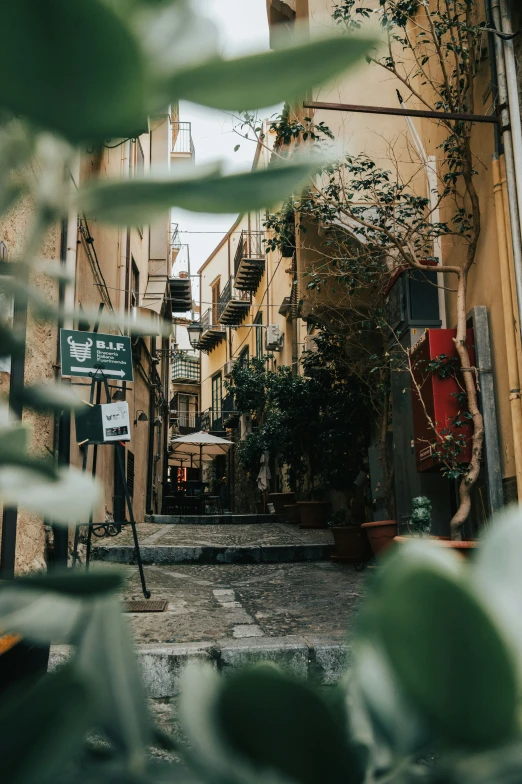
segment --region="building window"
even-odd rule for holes
[[[263,335],[264,331],[262,327],[260,326],[255,328],[255,347],[256,357],[260,360],[263,356]],[[263,315],[261,311],[253,322],[257,325],[262,325],[263,321]]]
[[[213,424],[221,420],[222,412],[222,375],[220,371],[219,373],[212,377],[212,416]]]
[[[140,276],[138,268],[135,262],[134,258],[132,258],[131,263],[131,306],[135,307],[139,307],[140,295]]]
[[[219,310],[220,288],[220,281],[219,279],[211,286],[212,298],[212,324],[215,325],[219,323]]]
[[[249,348],[247,347],[243,349],[239,355],[238,359],[238,363],[243,367],[247,367],[249,363]]]
[[[135,467],[135,462],[133,453],[127,450],[127,466],[126,475],[127,485],[130,497],[132,498],[134,493]]]

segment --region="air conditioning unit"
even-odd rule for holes
[[[283,344],[283,340],[284,336],[279,326],[280,325],[272,324],[267,326],[266,339],[266,350],[277,351],[281,350]]]
[[[232,359],[233,360],[228,360],[224,365],[224,376],[225,378],[229,378],[231,377],[233,368],[235,364],[236,360]]]

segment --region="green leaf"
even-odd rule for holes
[[[75,632],[84,626],[80,624],[86,603],[76,599],[39,588],[19,588],[16,581],[10,581],[0,586],[0,629],[7,632],[20,634],[25,638],[41,644],[71,644]]]
[[[70,525],[88,522],[90,515],[101,499],[101,487],[91,476],[73,468],[61,468],[56,471],[57,480],[43,474],[44,461],[36,461],[28,465],[0,466],[0,498],[4,504],[22,506],[59,524]]]
[[[75,410],[81,408],[84,404],[71,388],[63,384],[43,383],[23,388],[22,399],[25,406],[41,411],[48,411]]]
[[[0,322],[0,357],[15,356],[20,356],[23,351],[23,343],[13,334],[12,330]]]
[[[126,621],[121,612],[119,603],[114,597],[97,600],[93,605],[87,626],[79,644],[75,661],[78,667],[94,685],[96,697],[96,711],[97,725],[105,730],[110,738],[127,754],[130,767],[138,772],[145,762],[146,748],[152,738],[152,726],[147,705],[145,693]]]
[[[29,432],[26,426],[19,423],[4,427],[0,427],[0,463],[11,456],[25,456],[27,450],[29,439]]]
[[[181,715],[190,743],[194,748],[192,763],[204,774],[210,771],[215,779],[232,782],[276,781],[311,782],[354,782],[362,780],[357,758],[347,742],[344,711],[322,697],[318,691],[281,673],[272,665],[263,665],[222,680],[208,667],[190,666],[185,673],[181,704]]]
[[[4,76],[0,83],[0,105],[74,141],[134,135],[147,129],[144,70],[139,47],[125,26],[107,6],[98,0],[17,0],[2,4],[1,27],[8,32],[2,43],[2,65]]]
[[[54,320],[59,318],[77,322],[88,326],[97,323],[100,328],[105,327],[118,328],[122,334],[128,333],[134,335],[150,335],[151,322],[148,318],[136,317],[132,315],[126,316],[122,314],[105,310],[100,314],[98,309],[86,306],[81,309],[68,309],[58,307],[50,301],[34,286],[25,284],[13,276],[9,278],[0,276],[0,289],[14,295],[26,298],[35,314],[44,319]],[[172,333],[172,324],[160,318],[158,324],[158,334],[164,337],[169,337]]]
[[[367,39],[344,36],[336,36],[298,44],[284,49],[228,60],[215,59],[198,66],[178,72],[165,82],[164,90],[171,98],[190,100],[213,108],[231,111],[246,111],[300,98],[313,88],[322,84],[351,67],[363,58],[375,42]]]
[[[284,675],[270,665],[241,673],[224,683],[215,708],[215,720],[231,746],[257,769],[276,770],[289,780],[309,784],[357,780],[343,724],[320,695],[308,685]]]
[[[354,669],[354,685],[359,691],[375,725],[375,732],[385,739],[387,745],[393,750],[394,754],[407,756],[419,750],[426,738],[426,731],[417,713],[413,711],[397,681],[386,657],[374,639],[366,639],[361,635],[356,643]]]
[[[197,212],[214,213],[244,212],[272,206],[303,186],[320,168],[316,160],[300,161],[275,167],[222,177],[218,172],[182,179],[139,179],[111,182],[100,182],[84,189],[79,195],[80,209],[86,211],[88,215],[105,222],[121,224],[137,224],[151,220],[158,213],[174,206]]]
[[[378,579],[377,590],[369,603],[365,625],[379,635],[395,672],[408,697],[441,736],[451,743],[480,747],[491,746],[508,741],[514,730],[518,696],[518,688],[513,657],[492,616],[471,589],[465,573],[452,553],[429,543],[416,542],[401,547],[398,555],[389,562]]]
[[[81,749],[92,719],[92,701],[87,683],[72,667],[64,667],[55,673],[44,677],[32,688],[20,690],[2,703],[0,711],[0,754],[3,780],[12,784],[32,784],[36,781],[51,781],[62,773],[65,766],[71,762]]]
[[[44,574],[36,573],[16,579],[14,584],[16,588],[23,591],[28,590],[44,590],[52,593],[65,594],[69,596],[88,597],[119,591],[124,581],[124,577],[121,572],[108,570],[86,572],[77,570],[65,569],[57,569]]]
[[[522,629],[520,621],[522,614],[522,573],[520,567],[522,559],[522,516],[519,507],[514,507],[510,510],[495,516],[482,540],[474,561],[471,577],[476,590],[480,593],[483,601],[489,605],[497,621],[502,627],[504,634],[511,642],[518,662],[519,674],[522,683]]]

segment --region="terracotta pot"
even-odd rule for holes
[[[333,560],[342,562],[363,563],[369,560],[372,556],[372,550],[366,532],[357,525],[346,525],[344,526],[334,526],[330,529],[334,538],[335,548],[335,552],[332,556]]]
[[[469,557],[475,549],[479,546],[479,542],[476,540],[458,540],[454,541],[446,537],[430,537],[431,541],[436,541],[439,546],[455,550],[458,553],[464,557]],[[406,536],[397,536],[393,539],[399,543],[404,543],[412,540],[414,537]]]
[[[300,507],[296,504],[293,504],[284,506],[285,516],[285,522],[293,524],[299,524],[301,520],[300,515]]]
[[[382,521],[369,522],[361,524],[361,528],[365,529],[374,555],[378,556],[390,546],[397,535],[397,521],[393,520],[384,520]]]
[[[301,501],[297,503],[299,508],[300,520],[300,528],[326,528],[330,512],[330,503],[321,501]]]
[[[273,503],[275,510],[276,514],[283,514],[285,510],[284,509],[285,504],[288,505],[295,503],[295,492],[284,492],[282,493],[270,493],[268,497],[269,502]]]

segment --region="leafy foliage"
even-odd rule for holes
[[[178,749],[188,768],[181,778],[206,784],[263,784],[291,781],[306,784],[318,781],[381,784],[460,782],[471,784],[519,781],[522,769],[522,733],[517,712],[522,683],[522,633],[520,621],[520,559],[522,555],[522,516],[517,509],[494,520],[475,561],[466,561],[432,541],[415,540],[389,553],[369,585],[356,630],[348,676],[324,690],[266,664],[222,676],[208,664],[190,665],[183,677],[180,716],[188,742]],[[177,780],[175,767],[160,771],[147,757],[146,746],[155,739],[126,627],[112,594],[119,584],[94,573],[83,576],[81,589],[74,574],[60,574],[59,586],[52,577],[40,576],[30,588],[15,581],[0,588],[0,626],[36,641],[69,641],[73,646],[72,657],[65,667],[35,683],[18,684],[0,700],[1,748],[6,777],[18,784],[40,781],[152,782]],[[87,737],[90,729],[103,733],[106,750],[95,755]],[[42,600],[48,602],[42,618]],[[113,679],[109,687],[103,673]]]
[[[316,487],[345,490],[349,482],[350,473],[354,475],[360,468],[368,437],[368,415],[361,406],[361,386],[357,377],[349,372],[343,359],[343,341],[322,331],[315,339],[319,350],[305,353],[303,361],[304,376],[293,374],[291,368],[282,365],[275,371],[268,371],[264,362],[254,358],[247,367],[237,363],[234,367],[228,388],[234,396],[237,409],[241,412],[254,414],[258,427],[240,442],[238,454],[241,463],[252,476],[257,476],[261,454],[266,451],[278,456],[281,463],[287,467],[288,480],[293,487],[302,485],[305,476],[309,473],[312,493]]]
[[[39,269],[39,254],[46,233],[74,209],[107,223],[140,226],[177,204],[193,211],[224,212],[266,208],[305,184],[317,170],[317,162],[303,159],[257,171],[223,177],[219,165],[172,174],[155,171],[155,178],[101,179],[96,168],[77,183],[71,173],[81,156],[98,155],[108,141],[133,139],[148,130],[148,118],[168,114],[172,103],[185,98],[218,108],[247,109],[295,98],[346,69],[366,51],[371,42],[335,35],[310,42],[299,36],[276,51],[229,60],[221,59],[216,29],[209,20],[199,15],[187,0],[165,0],[156,4],[143,0],[22,0],[5,6],[3,22],[9,33],[4,46],[4,65],[11,75],[0,86],[0,216],[18,207],[24,197],[34,208],[33,223],[11,276],[1,276],[1,292],[30,307],[34,316],[56,322],[64,319],[124,330],[131,334],[147,334],[149,326],[106,310],[101,317],[85,308],[81,314],[57,306],[27,281],[33,268],[63,283],[63,270]],[[87,520],[100,499],[100,489],[87,475],[57,467],[54,462],[29,453],[28,438],[12,447],[22,429],[8,422],[7,412],[2,411],[3,446],[0,450],[0,496],[3,503],[20,504],[57,523],[74,524]],[[20,391],[24,404],[43,412],[74,409],[78,402],[63,387],[47,388],[40,385]],[[19,356],[23,345],[4,317],[0,321],[0,356]],[[321,64],[312,73],[303,65],[316,56]],[[162,334],[169,335],[172,328],[162,328]]]

